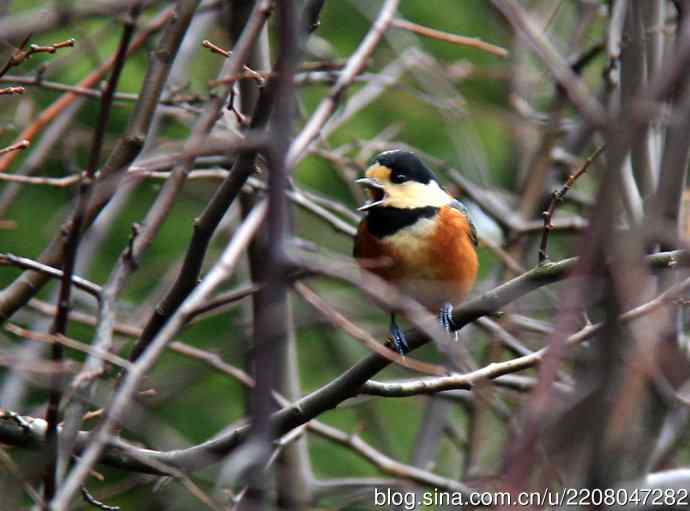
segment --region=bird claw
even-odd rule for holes
[[[395,322],[394,320],[391,320],[390,333],[391,339],[396,350],[401,356],[403,356],[410,351],[409,346],[407,342],[404,334]]]
[[[439,312],[439,321],[443,329],[450,334],[454,334],[453,335],[456,341],[457,339],[457,330],[454,328],[455,326],[452,315],[453,315],[453,306],[449,303],[444,303]]]

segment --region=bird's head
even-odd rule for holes
[[[381,153],[373,157],[370,161],[364,177],[355,181],[365,187],[371,199],[358,210],[363,211],[378,207],[388,207],[406,209],[425,207],[440,207],[448,204],[453,200],[441,187],[430,169],[412,152],[400,150],[389,150]]]

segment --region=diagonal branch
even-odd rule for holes
[[[239,258],[264,218],[266,210],[265,204],[260,204],[237,231],[218,262],[211,271],[182,305],[176,314],[127,373],[107,410],[106,415],[98,430],[94,434],[82,456],[67,477],[64,484],[55,498],[53,504],[56,509],[66,509],[103,450],[110,438],[112,429],[119,423],[122,415],[141,379],[152,366],[173,337],[186,321],[191,310],[207,299],[219,284],[231,275]]]
[[[93,195],[84,217],[83,223],[84,229],[89,227],[117,190],[117,185],[125,170],[137,156],[142,148],[157,104],[172,63],[173,58],[181,42],[189,16],[178,13],[174,24],[170,21],[174,18],[174,10],[168,10],[156,19],[130,46],[130,52],[144,44],[150,36],[161,28],[167,22],[167,26],[150,63],[135,110],[131,117],[125,134],[114,148],[101,170],[100,179],[109,180],[109,186],[103,186]],[[29,301],[45,285],[49,277],[40,273],[29,271],[24,273],[0,293],[0,322],[3,322]],[[39,260],[42,264],[56,267],[61,266],[65,256],[65,240],[61,233],[54,237],[42,253]],[[46,110],[35,124],[37,131],[58,113],[78,98],[75,94],[67,94]],[[88,86],[96,83],[104,73],[114,65],[114,57],[91,74],[82,83],[89,81]],[[3,156],[0,160],[0,173],[7,167]],[[69,222],[62,227],[69,230]],[[32,139],[23,133],[22,138]]]
[[[409,31],[422,36],[458,45],[465,46],[481,50],[502,58],[506,58],[510,55],[506,49],[486,42],[478,38],[463,36],[452,34],[437,30],[402,19],[397,18],[391,22],[394,27]]]
[[[382,38],[386,30],[392,21],[400,0],[387,0],[383,6],[373,26],[350,59],[343,71],[325,99],[321,102],[305,126],[293,142],[288,153],[287,162],[287,167],[293,170],[297,163],[304,155],[309,146],[318,136],[321,129],[334,112],[343,94],[364,67],[368,59]]]
[[[56,336],[64,335],[67,328],[71,298],[72,278],[75,268],[84,219],[92,194],[92,188],[101,153],[116,88],[127,57],[127,51],[136,27],[136,21],[141,10],[141,2],[136,2],[130,8],[115,57],[113,69],[101,99],[99,115],[91,146],[89,160],[83,179],[80,183],[77,204],[65,235],[61,282],[58,298],[58,308],[49,334]],[[60,417],[59,409],[62,398],[62,375],[56,375],[51,385],[46,416],[47,426],[46,437],[49,450],[47,467],[44,479],[44,500],[50,502],[61,479],[67,462],[66,458],[60,459],[60,450],[58,446],[57,427]],[[52,343],[51,348],[51,360],[57,364],[61,363],[64,355],[61,343]]]
[[[422,394],[430,394],[447,390],[471,389],[485,380],[493,380],[507,374],[533,367],[541,363],[548,348],[544,348],[539,351],[503,362],[490,364],[476,371],[465,374],[456,374],[434,378],[426,378],[394,382],[379,382],[370,380],[362,387],[361,393],[389,397],[403,397]],[[620,315],[619,321],[623,323],[633,321],[647,314],[653,313],[661,307],[671,304],[685,293],[690,285],[690,279],[686,279],[670,288],[652,300]],[[566,341],[567,346],[571,347],[590,339],[603,330],[604,322],[588,325],[578,332],[569,336]]]
[[[369,379],[388,365],[389,361],[375,354],[360,361],[350,369],[324,386],[292,404],[286,406],[272,416],[276,434],[282,435],[314,418],[359,393]],[[576,257],[555,263],[548,263],[537,267],[463,304],[454,311],[455,326],[459,328],[480,316],[494,312],[509,303],[539,287],[566,279],[577,263]],[[185,449],[162,452],[142,450],[142,454],[167,465],[187,471],[199,470],[214,463],[246,439],[249,429],[246,424],[232,429],[202,444]],[[110,442],[102,461],[114,466],[151,473],[151,467],[125,456],[128,448],[122,441],[115,439]],[[654,254],[646,258],[647,267],[653,273],[681,266],[690,266],[690,251],[684,250]],[[37,438],[23,430],[21,425],[0,419],[0,439],[13,445],[35,446]],[[417,333],[410,333],[408,338],[414,350],[428,341]],[[660,304],[651,302],[644,307],[656,307]],[[586,330],[577,335],[589,335]],[[658,295],[657,300],[664,299],[664,295]],[[119,408],[125,404],[119,399]],[[80,433],[80,439],[85,440],[85,436]]]
[[[590,93],[582,80],[573,72],[568,64],[560,55],[534,21],[517,0],[491,0],[503,14],[508,22],[512,25],[517,32],[524,36],[559,84],[566,90],[569,97],[592,127],[600,127],[604,125],[605,119],[605,112],[594,96]]]

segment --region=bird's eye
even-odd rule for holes
[[[393,173],[390,178],[392,183],[399,184],[404,182],[408,179],[407,178],[404,174],[400,173]]]

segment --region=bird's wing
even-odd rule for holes
[[[459,212],[465,216],[468,222],[470,229],[470,238],[473,244],[476,246],[478,245],[478,240],[476,227],[468,210],[466,206],[459,201],[455,199],[448,206]]]

